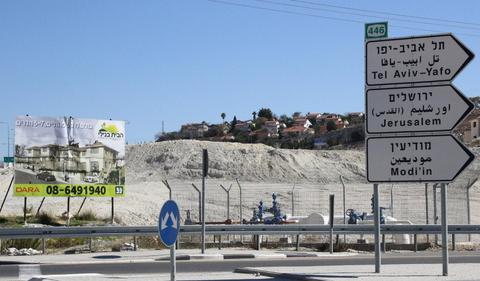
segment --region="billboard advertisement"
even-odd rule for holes
[[[69,117],[62,117],[58,118],[46,117],[17,116],[15,126],[15,183],[14,196],[70,197],[123,197],[125,192],[125,125],[123,121],[84,119]]]

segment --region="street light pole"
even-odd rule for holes
[[[5,124],[7,127],[7,157],[10,157],[10,130],[9,123],[4,121],[0,121],[0,124]]]

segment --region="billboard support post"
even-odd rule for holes
[[[11,180],[8,188],[4,198],[0,207],[0,214],[2,210],[6,200],[9,192],[14,181],[14,177],[15,179],[14,175]]]
[[[80,216],[79,215],[82,209],[87,198],[88,197],[84,197],[78,211],[77,212],[76,216]]]
[[[43,197],[38,208],[35,216],[38,217],[40,213],[41,207],[42,207],[46,197]]]
[[[111,197],[111,224],[114,224],[114,197]]]
[[[67,199],[67,226],[71,225],[70,224],[70,196],[68,196]]]
[[[24,209],[24,215],[23,213],[24,217],[24,224],[27,224],[27,214],[26,216],[27,210],[27,197],[24,197],[24,206],[23,211]]]

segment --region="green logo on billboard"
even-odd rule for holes
[[[98,132],[98,134],[100,137],[111,138],[123,138],[124,136],[124,134],[120,132],[115,124],[109,124],[103,123],[101,127]]]

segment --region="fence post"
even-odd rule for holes
[[[166,186],[169,191],[169,200],[172,200],[172,191],[170,186],[167,180],[162,180],[162,183]]]
[[[227,194],[227,220],[230,219],[230,193],[229,193],[232,187],[232,183],[227,190],[221,183],[220,186]]]
[[[240,224],[243,224],[243,217],[242,200],[242,188],[239,182],[238,178],[237,177],[236,181],[239,188],[240,194],[239,193],[240,197]]]
[[[193,182],[192,185],[197,192],[198,194],[198,208],[199,214],[198,212],[199,220],[197,221],[201,222],[202,214],[201,206],[202,204],[201,192],[196,186]]]

